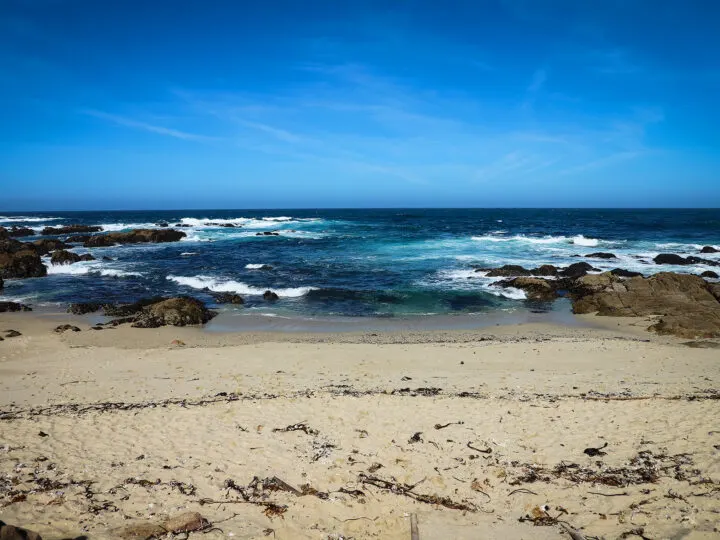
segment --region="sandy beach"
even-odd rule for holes
[[[31,313],[0,315],[0,328],[23,334],[0,342],[0,518],[31,529],[50,539],[83,536],[100,539],[149,537],[137,524],[156,524],[184,511],[197,511],[212,524],[190,536],[213,538],[410,538],[410,518],[416,516],[420,538],[569,538],[568,527],[588,538],[717,538],[720,515],[720,366],[718,349],[688,347],[683,340],[650,335],[637,320],[584,316],[585,326],[569,327],[529,324],[450,332],[300,334],[284,333],[212,333],[196,328],[133,329],[126,326],[94,332],[81,317],[42,317]],[[54,327],[65,322],[78,325],[80,332],[53,333]]]

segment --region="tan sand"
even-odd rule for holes
[[[537,527],[523,517],[558,518],[588,536],[619,538],[630,530],[650,538],[719,538],[720,508],[720,350],[686,347],[679,341],[646,335],[636,321],[590,320],[597,328],[566,328],[537,325],[489,328],[477,331],[376,334],[215,334],[187,328],[89,330],[86,321],[64,317],[84,331],[57,335],[51,331],[60,320],[28,314],[2,314],[0,331],[13,327],[24,335],[0,341],[0,519],[38,531],[49,539],[87,534],[91,539],[118,538],[118,530],[140,521],[158,521],[186,510],[198,511],[218,527],[197,538],[357,538],[410,539],[410,514],[417,514],[421,539],[570,538],[557,523]],[[226,484],[241,486],[276,476],[297,490],[308,484],[307,494],[246,488],[250,503]],[[605,445],[605,455],[589,457],[583,449]],[[414,488],[383,489],[383,481]],[[306,430],[273,431],[300,423]],[[273,515],[266,504],[274,503],[283,515]]]

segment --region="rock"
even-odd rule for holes
[[[157,227],[164,228],[168,228],[169,226],[170,225],[166,222],[159,222],[155,224]]]
[[[1,291],[4,287],[4,281],[1,277],[0,279],[0,289]]]
[[[98,311],[101,307],[101,305],[96,303],[73,303],[68,306],[67,312],[78,315],[83,315],[94,312]]]
[[[5,331],[5,338],[10,338],[22,336],[21,332],[14,330],[10,329]]]
[[[0,313],[8,312],[31,311],[33,310],[28,306],[20,303],[7,301],[0,301]]]
[[[10,239],[0,240],[0,278],[18,278],[41,277],[47,275],[47,269],[42,263],[39,255],[32,244],[25,243]]]
[[[51,260],[52,265],[67,265],[75,263],[80,261],[81,257],[75,253],[64,250],[57,250],[52,253]]]
[[[110,261],[114,260],[112,258],[107,256],[103,256],[102,259],[104,261]]]
[[[86,243],[84,242],[90,241],[88,240],[94,236],[92,235],[74,235],[66,238],[66,241],[70,243]]]
[[[163,527],[168,531],[174,534],[186,533],[203,530],[210,525],[209,521],[200,514],[196,512],[186,512],[171,517],[163,523]]]
[[[570,265],[559,272],[559,274],[565,277],[576,278],[586,275],[588,271],[595,270],[591,265],[585,262],[579,262]]]
[[[720,262],[716,262],[711,260],[692,256],[685,257],[675,254],[660,254],[652,260],[657,264],[681,265],[704,264],[714,266],[720,266]]]
[[[35,231],[29,228],[25,227],[20,227],[14,226],[7,231],[9,237],[22,237],[33,236],[35,235]]]
[[[585,257],[590,258],[610,259],[617,258],[615,254],[604,252],[595,252],[597,253],[593,253],[585,255]]]
[[[599,315],[612,316],[660,316],[659,321],[648,329],[663,334],[670,334],[686,338],[709,337],[720,337],[720,286],[715,291],[714,284],[709,284],[700,277],[694,275],[663,272],[647,278],[637,277],[622,279],[608,272],[597,275],[586,275],[576,280],[571,291],[573,309],[574,313],[590,313],[595,312]]]
[[[523,267],[518,265],[505,265],[499,268],[492,269],[487,273],[487,277],[502,277],[525,276],[530,276],[531,272]]]
[[[67,249],[71,247],[71,246],[59,240],[55,239],[40,239],[42,240],[37,240],[27,245],[32,247],[39,255],[47,255],[53,251],[63,249]]]
[[[256,236],[279,236],[279,233],[275,232],[265,231],[263,232],[258,232],[257,231]]]
[[[81,255],[80,256],[80,260],[83,261],[89,261],[96,260],[96,258],[92,255],[90,253],[86,253]]]
[[[244,299],[239,295],[232,293],[222,293],[215,296],[216,302],[221,303],[239,304],[244,304]]]
[[[708,278],[715,279],[720,278],[720,277],[716,272],[712,271],[705,271],[700,274],[702,278]]]
[[[553,281],[542,279],[535,277],[519,277],[508,280],[505,280],[495,284],[502,287],[513,287],[521,290],[525,292],[528,299],[535,300],[549,301],[554,300],[558,296],[556,288],[556,283]]]
[[[267,301],[274,301],[279,300],[279,297],[275,292],[268,290],[263,293],[263,299]]]
[[[215,313],[207,309],[203,303],[196,299],[188,297],[179,297],[162,301],[148,306],[138,313],[132,326],[140,328],[155,328],[168,325],[176,326],[197,325],[204,324],[214,317]]]
[[[717,249],[712,246],[704,246],[700,251],[700,253],[708,254],[711,253],[720,253],[720,250]]]
[[[124,540],[148,540],[157,538],[161,538],[167,534],[167,530],[159,524],[144,522],[127,526],[114,532],[118,537]]]
[[[530,270],[531,274],[535,276],[556,276],[558,272],[557,268],[552,265],[546,264],[534,269]]]
[[[0,521],[0,540],[42,540],[42,538],[39,534],[29,530],[10,525],[1,520]]]
[[[188,228],[192,226],[188,224],[178,223],[177,223],[173,226],[176,228]]]
[[[66,331],[79,332],[81,331],[79,327],[68,324],[64,324],[66,325],[61,325],[56,327],[53,332],[60,334],[66,332]]]
[[[616,268],[609,271],[614,276],[628,278],[633,277],[642,276],[643,274],[639,272],[631,271],[619,268]]]
[[[238,228],[241,226],[234,225],[236,224],[228,223],[224,223],[226,224],[222,224],[219,226],[226,228]]]
[[[102,227],[98,226],[90,226],[74,224],[60,227],[45,227],[42,231],[42,235],[61,235],[65,234],[88,233],[98,232],[102,231]]]
[[[150,298],[146,298],[130,304],[103,304],[104,315],[111,317],[129,317],[137,314],[146,307],[166,300],[168,298],[162,297],[154,297]]]
[[[86,247],[106,247],[118,244],[147,243],[154,243],[175,242],[187,236],[186,233],[172,229],[136,229],[126,232],[115,232],[93,236],[83,244]]]

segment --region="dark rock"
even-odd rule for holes
[[[226,224],[222,224],[219,226],[226,228],[238,228],[241,227],[234,224],[228,223],[224,223]]]
[[[588,271],[595,270],[591,265],[585,262],[577,262],[579,263],[574,263],[563,269],[559,273],[561,276],[573,278],[577,278],[586,275]]]
[[[0,313],[7,312],[32,311],[32,309],[28,306],[20,303],[7,301],[0,301]]]
[[[503,277],[526,276],[530,276],[531,272],[523,267],[518,265],[505,265],[499,268],[492,269],[487,273],[487,277]]]
[[[609,271],[614,276],[628,278],[633,277],[642,276],[643,274],[639,272],[631,271],[619,268],[616,268]]]
[[[47,269],[42,263],[40,256],[32,244],[25,243],[12,239],[0,240],[0,278],[18,278],[41,277],[47,275]]]
[[[556,276],[558,272],[557,268],[552,265],[547,264],[531,270],[530,271],[533,276]]]
[[[196,531],[200,531],[209,527],[209,522],[200,513],[189,511],[178,515],[172,516],[166,520],[163,524],[164,529],[174,534],[188,533]]]
[[[4,287],[4,282],[2,278],[0,278],[0,289],[1,291]]]
[[[168,228],[169,226],[170,225],[166,222],[159,222],[155,224],[157,227],[164,228]]]
[[[188,228],[192,226],[188,224],[178,223],[177,223],[173,226],[176,228]]]
[[[257,231],[256,236],[279,236],[279,233],[275,232],[265,231],[263,232],[258,232]]]
[[[615,254],[604,252],[595,252],[597,253],[593,253],[585,255],[585,257],[590,258],[610,259],[617,258]]]
[[[83,261],[89,261],[96,260],[96,258],[92,255],[90,253],[86,253],[81,255],[80,256],[80,260]]]
[[[196,325],[205,324],[217,314],[208,310],[202,302],[196,299],[187,297],[178,297],[159,302],[146,307],[138,313],[132,326],[140,328],[155,328],[168,325],[177,326]]]
[[[41,239],[25,245],[30,246],[40,255],[46,255],[56,250],[63,249],[67,249],[71,247],[71,246],[62,241],[55,239]]]
[[[547,280],[534,277],[523,277],[525,276],[499,282],[495,285],[502,287],[513,287],[522,290],[526,293],[528,299],[533,300],[550,301],[558,297],[557,290],[557,282],[554,280]]]
[[[84,247],[106,247],[118,244],[149,243],[154,243],[175,242],[187,236],[184,232],[178,231],[171,229],[137,229],[126,232],[115,232],[94,236],[84,243]]]
[[[115,317],[126,317],[135,315],[146,307],[166,300],[168,298],[162,297],[154,297],[150,298],[142,299],[134,303],[128,304],[104,304],[102,307],[106,316]]]
[[[104,261],[110,261],[114,260],[112,258],[107,256],[103,256],[102,259]]]
[[[34,236],[35,234],[34,230],[26,227],[20,227],[14,226],[8,230],[8,237],[21,237]]]
[[[219,303],[239,304],[244,304],[244,299],[239,295],[232,293],[220,293],[215,296],[215,300]]]
[[[692,256],[687,257],[683,257],[676,254],[660,254],[652,260],[657,264],[682,265],[704,264],[714,266],[720,266],[720,262],[716,262],[711,260]]]
[[[704,246],[700,251],[700,252],[705,254],[714,253],[720,253],[720,250],[717,249],[712,246]]]
[[[652,325],[649,329],[662,334],[670,334],[686,338],[709,337],[720,337],[720,286],[715,291],[715,286],[694,275],[662,272],[648,278],[636,277],[622,279],[609,273],[595,275],[587,275],[575,280],[571,296],[574,313],[594,313],[606,316],[660,316],[658,322]]]
[[[64,250],[57,250],[52,253],[51,260],[52,265],[67,265],[75,263],[80,261],[81,259],[79,255],[75,253]]]
[[[24,528],[16,527],[8,524],[0,520],[0,540],[42,540],[42,538],[39,534]]]
[[[710,271],[705,271],[699,275],[704,278],[708,278],[715,279],[720,278],[720,277],[716,272]]]
[[[97,303],[73,303],[68,306],[67,312],[78,315],[84,315],[90,313],[98,311],[101,307],[101,305]]]
[[[98,226],[90,226],[73,224],[71,225],[56,227],[45,227],[42,231],[42,235],[61,235],[65,234],[88,233],[98,232],[102,231],[102,227]]]
[[[5,331],[5,339],[10,338],[22,336],[21,332],[14,330],[10,329]]]
[[[94,235],[74,235],[66,238],[66,241],[70,243],[84,243],[90,240],[93,236]]]
[[[66,331],[79,332],[81,331],[79,327],[68,324],[64,324],[66,325],[61,325],[56,327],[53,332],[60,334],[66,332]]]
[[[279,299],[279,297],[275,292],[268,290],[263,293],[263,299],[267,301],[275,301]]]

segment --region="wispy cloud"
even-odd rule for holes
[[[107,121],[117,125],[146,131],[183,140],[205,142],[219,139],[216,137],[211,137],[165,127],[147,123],[130,118],[101,111],[90,109],[81,110],[83,114]]]

